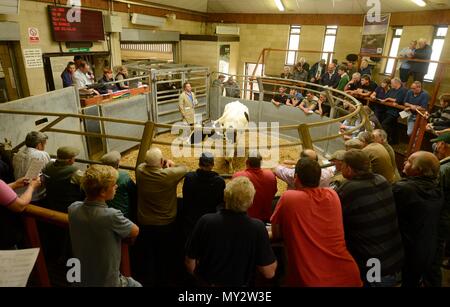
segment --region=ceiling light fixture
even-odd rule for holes
[[[421,7],[425,7],[426,5],[426,3],[422,0],[410,0],[413,2],[417,5]]]
[[[285,9],[283,4],[281,0],[274,0],[275,3],[279,11],[284,11]]]

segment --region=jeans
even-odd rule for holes
[[[382,127],[386,132],[388,135],[388,142],[391,144],[398,144],[398,136],[396,127],[397,123],[397,118],[399,117],[388,113],[385,113],[384,117],[381,123]]]
[[[410,75],[410,71],[409,68],[405,69],[404,68],[400,68],[400,73],[399,71],[400,78],[403,83],[406,83],[408,80]]]
[[[416,119],[416,115],[411,115],[408,117],[407,124],[407,135],[410,136],[411,136],[411,135],[413,131]]]
[[[413,77],[414,81],[418,81],[423,83],[424,77],[426,74],[426,72],[413,72]]]

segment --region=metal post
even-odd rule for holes
[[[144,162],[146,153],[150,148],[153,142],[153,141],[155,126],[154,122],[150,121],[147,121],[144,129],[140,147],[137,160],[136,163],[136,167],[140,164]]]
[[[302,143],[302,148],[305,149],[313,149],[313,145],[310,133],[309,132],[308,125],[306,124],[300,124],[298,127],[298,132],[303,144]]]

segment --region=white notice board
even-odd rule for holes
[[[33,49],[23,49],[23,52],[26,65],[26,68],[38,68],[43,67],[42,54],[42,53],[41,49],[37,48]]]

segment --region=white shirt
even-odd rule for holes
[[[31,164],[31,160],[34,159],[40,160],[47,164],[51,159],[48,153],[34,148],[26,147],[15,154],[13,158],[13,163],[14,175],[16,180],[24,176],[27,172]]]
[[[77,69],[73,75],[74,85],[75,85],[80,88],[86,88],[86,86],[92,84],[92,80],[84,73],[78,69]]]
[[[290,168],[283,166],[279,165],[275,168],[274,172],[277,177],[288,184],[288,190],[292,190],[295,189],[294,177],[295,173],[295,168]],[[329,187],[331,182],[332,177],[334,176],[335,168],[333,165],[332,167],[324,168],[321,169],[321,175],[320,180],[319,187]]]
[[[14,175],[16,180],[20,178],[25,176],[31,164],[32,159],[35,159],[43,161],[45,166],[51,159],[48,153],[34,148],[26,147],[15,154],[13,158],[13,163]],[[45,190],[42,184],[39,188],[34,191],[32,200],[37,200],[43,197]],[[14,191],[19,195],[25,192],[26,187],[22,187]]]

